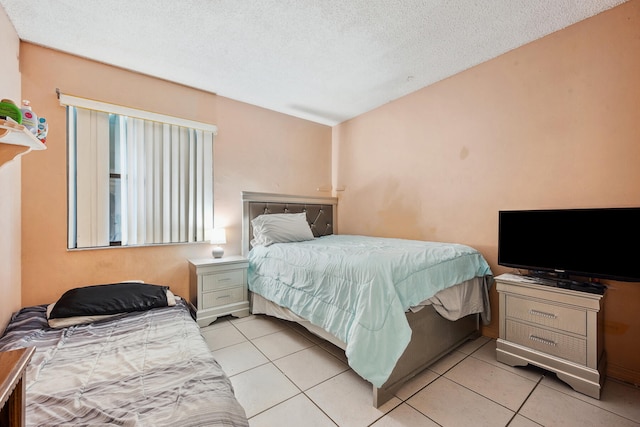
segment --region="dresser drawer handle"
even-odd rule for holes
[[[223,282],[231,280],[231,278],[227,277],[223,278],[221,278],[217,281],[222,282]]]
[[[530,340],[545,344],[553,347],[557,346],[557,343],[553,341],[539,337],[538,337],[534,335],[530,335],[529,338]]]
[[[229,298],[232,296],[229,294],[225,295],[222,295],[217,297],[216,299],[222,299]]]
[[[539,316],[551,319],[556,319],[557,317],[556,315],[552,313],[548,313],[536,310],[530,309],[529,312],[530,315]]]

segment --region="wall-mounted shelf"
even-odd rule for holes
[[[0,118],[0,167],[6,163],[20,155],[25,154],[32,150],[42,150],[46,149],[46,145],[39,140],[28,130],[23,126]]]

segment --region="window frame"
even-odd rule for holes
[[[99,248],[118,247],[153,246],[161,244],[178,244],[196,242],[205,242],[205,231],[213,227],[213,142],[217,133],[217,126],[210,124],[118,105],[59,93],[60,105],[67,107],[74,107],[104,113],[117,115],[156,123],[167,128],[167,126],[186,128],[190,136],[194,134],[199,138],[209,139],[209,146],[208,150],[203,151],[202,144],[196,144],[197,154],[203,158],[197,160],[198,168],[210,168],[204,174],[211,179],[204,179],[202,191],[209,193],[204,197],[208,199],[205,213],[196,212],[201,230],[197,231],[193,236],[189,236],[186,241],[158,241],[120,245],[103,244],[95,245],[78,246],[78,233],[77,194],[76,185],[78,181],[78,165],[75,160],[78,154],[75,145],[70,141],[77,141],[78,136],[75,128],[67,127],[67,144],[68,154],[67,169],[68,199],[68,250],[101,249]],[[108,172],[107,185],[110,185],[112,174],[109,156],[105,159]],[[166,172],[161,176],[163,181],[167,181]],[[202,192],[197,195],[202,202]],[[188,156],[195,156],[195,152],[190,152]],[[108,208],[105,215],[111,215]],[[203,155],[206,151],[211,156]],[[186,219],[192,222],[192,217]],[[175,154],[174,149],[169,150]],[[185,208],[181,204],[180,209]]]

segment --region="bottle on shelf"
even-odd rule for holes
[[[46,138],[48,130],[48,124],[45,117],[39,117],[38,122],[38,127],[36,136],[42,143],[46,143]]]
[[[38,126],[38,119],[37,115],[33,112],[28,100],[23,100],[23,107],[21,108],[22,116],[22,124],[31,132],[35,135],[37,134]]]

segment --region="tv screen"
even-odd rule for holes
[[[627,281],[640,281],[640,208],[601,208],[595,209],[521,210],[499,211],[498,265],[559,274]]]

